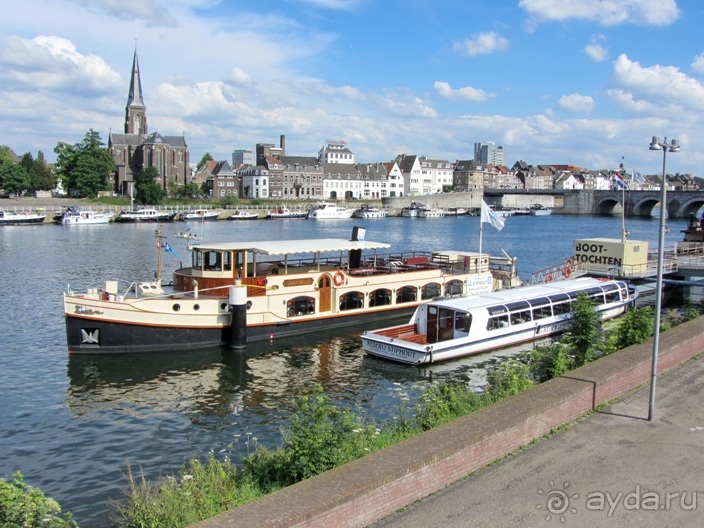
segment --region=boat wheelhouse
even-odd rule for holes
[[[439,299],[419,306],[409,323],[364,333],[361,338],[365,352],[371,355],[399,362],[417,365],[472,355],[547,337],[567,330],[573,317],[572,304],[581,293],[592,300],[603,320],[618,316],[634,305],[638,295],[626,282],[592,278],[579,278],[541,285],[522,287],[470,297]]]
[[[83,294],[64,294],[68,344],[70,353],[94,353],[167,350],[215,346],[226,343],[232,333],[245,330],[247,342],[275,339],[318,331],[366,324],[374,327],[407,317],[420,305],[440,296],[472,295],[520,285],[513,259],[465,251],[409,252],[389,253],[389,244],[364,240],[364,229],[354,228],[352,239],[325,239],[202,244],[191,246],[192,265],[176,270],[173,275],[173,292],[147,298],[139,290],[120,293],[116,283],[108,281],[102,289]],[[236,284],[246,291],[246,322],[243,328],[231,328],[232,318],[228,296]]]

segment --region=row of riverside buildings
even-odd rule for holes
[[[195,171],[190,161],[185,135],[169,136],[148,132],[146,109],[143,97],[137,52],[135,47],[123,133],[109,133],[108,147],[118,168],[109,183],[116,193],[129,195],[136,175],[143,168],[154,167],[159,175],[158,180],[166,193],[170,182],[180,185],[195,182],[213,199],[234,198],[292,200],[317,200],[340,199],[375,200],[383,198],[427,195],[453,190],[460,191],[482,189],[572,189],[604,190],[625,187],[634,190],[660,189],[660,176],[641,176],[634,170],[627,170],[622,163],[619,169],[596,171],[570,165],[530,165],[520,160],[510,168],[504,165],[505,150],[493,143],[475,143],[473,159],[451,161],[423,156],[400,154],[391,162],[359,163],[344,141],[327,140],[316,156],[293,156],[286,153],[285,136],[281,135],[279,145],[258,143],[255,149],[239,149],[234,151],[231,164],[226,161],[208,161]],[[679,174],[668,177],[668,188],[675,190],[695,190],[699,187],[692,176]]]

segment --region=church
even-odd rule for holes
[[[112,182],[115,192],[124,195],[131,195],[136,173],[149,167],[155,167],[158,174],[157,182],[166,193],[168,182],[184,185],[190,182],[189,150],[184,136],[165,136],[157,132],[149,133],[147,123],[147,111],[143,96],[137,51],[135,46],[128,98],[126,108],[123,134],[109,133],[108,148],[117,166]]]

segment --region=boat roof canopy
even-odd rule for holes
[[[265,255],[286,255],[304,253],[333,252],[355,250],[367,250],[386,249],[392,246],[386,243],[367,241],[354,241],[343,239],[308,239],[306,240],[273,241],[247,242],[234,242],[211,244],[203,244],[192,246],[192,250],[201,252],[214,251],[244,251]]]

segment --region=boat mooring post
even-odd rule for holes
[[[247,287],[242,285],[240,280],[236,280],[235,285],[229,287],[229,302],[232,315],[230,326],[229,348],[238,349],[245,348],[247,344],[247,333],[246,329],[247,325],[246,320]]]

